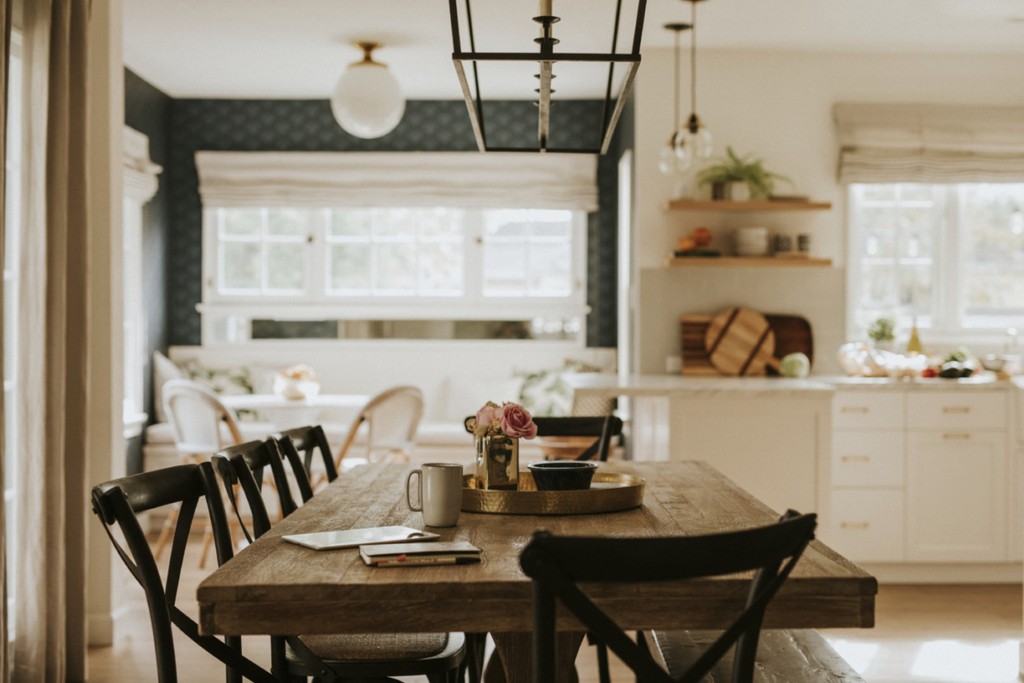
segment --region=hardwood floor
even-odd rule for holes
[[[875,628],[822,631],[838,651],[871,683],[1017,683],[1018,647],[1022,630],[1022,589],[1020,584],[983,586],[883,585],[877,600]],[[115,593],[121,600],[114,646],[89,650],[89,680],[93,683],[156,680],[151,633],[142,590],[119,564]],[[225,670],[184,636],[175,639],[180,681],[194,683],[223,682]],[[179,602],[184,611],[195,616],[195,587],[209,570],[198,569],[198,542],[190,545],[186,556]],[[582,683],[597,683],[597,672],[592,648],[582,646],[577,665]],[[246,655],[265,665],[269,663],[268,639],[253,637],[245,640]],[[633,681],[632,675],[619,663],[613,670],[614,680]]]

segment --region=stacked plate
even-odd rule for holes
[[[767,228],[763,227],[744,227],[736,230],[734,235],[736,252],[738,256],[763,256],[768,254],[769,248],[769,237]]]

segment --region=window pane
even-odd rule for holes
[[[261,209],[222,209],[221,213],[223,218],[222,229],[222,234],[226,236],[245,236],[256,237],[260,236],[261,216]]]
[[[507,209],[487,211],[484,243],[483,295],[488,296],[502,296],[523,295],[543,297],[561,297],[571,295],[573,274],[572,267],[572,212],[556,210],[518,210]]]
[[[221,288],[231,290],[259,290],[261,286],[261,249],[259,243],[234,243],[228,242],[222,244],[222,281]]]
[[[1018,315],[1024,311],[1024,184],[970,184],[960,186],[960,217],[963,233],[961,310],[966,322],[972,322],[971,317],[985,315]]]
[[[422,210],[417,218],[420,237],[430,240],[439,239],[446,239],[452,241],[460,241],[463,232],[464,212],[460,210],[440,208]]]
[[[376,252],[376,273],[374,285],[376,291],[415,291],[416,285],[416,250],[413,245],[399,244],[378,244]]]
[[[369,235],[372,223],[372,211],[368,209],[339,209],[331,209],[328,231],[329,237],[359,236]]]
[[[371,276],[370,245],[353,244],[355,245],[333,246],[330,252],[331,256],[329,264],[330,270],[329,286],[331,290],[362,290],[369,291],[372,285]]]
[[[444,243],[428,244],[421,245],[418,252],[419,264],[419,289],[422,294],[460,294],[464,291],[463,282],[463,268],[461,244]]]
[[[375,211],[373,217],[373,235],[380,236],[400,237],[411,240],[416,233],[418,216],[414,215],[414,209],[391,209]]]
[[[302,292],[305,288],[305,242],[294,244],[270,243],[267,248],[267,286],[269,290],[281,291]]]
[[[529,290],[532,295],[543,296],[567,296],[571,291],[571,250],[568,244],[542,244],[531,247],[529,256],[530,268]]]
[[[268,209],[268,234],[278,236],[292,236],[305,238],[309,232],[312,216],[309,210],[282,208]]]

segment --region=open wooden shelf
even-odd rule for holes
[[[674,267],[829,267],[832,263],[831,259],[823,258],[793,258],[764,256],[766,257],[692,257],[672,258],[668,261],[668,265]]]
[[[804,211],[829,210],[832,206],[830,202],[799,201],[777,201],[763,200],[741,201],[713,200],[671,200],[663,206],[667,210],[742,212]]]

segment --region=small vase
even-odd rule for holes
[[[518,454],[518,439],[502,435],[484,436],[476,438],[476,472],[479,488],[486,489],[513,490],[518,488],[519,461]]]
[[[726,187],[726,195],[729,200],[743,202],[751,200],[751,193],[749,187],[745,182],[734,181],[728,183]]]

